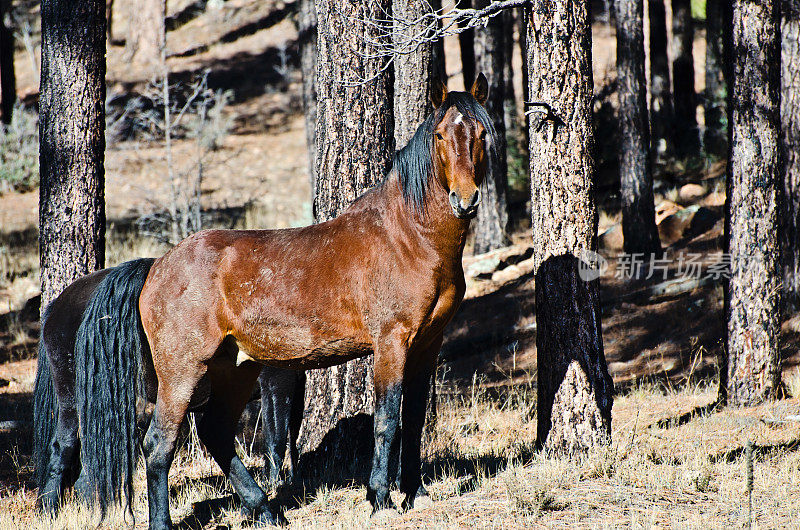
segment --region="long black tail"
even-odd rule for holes
[[[76,338],[75,352],[76,372],[76,392],[81,444],[81,463],[94,489],[97,501],[103,512],[113,503],[124,503],[129,506],[132,499],[132,482],[138,456],[138,443],[136,429],[136,398],[142,386],[142,357],[149,354],[149,347],[142,329],[138,306],[139,297],[154,259],[139,259],[127,262],[117,267],[102,280],[85,311]]]
[[[33,401],[34,415],[34,436],[33,461],[35,468],[35,478],[40,492],[44,488],[50,456],[51,445],[55,431],[56,417],[56,399],[49,361],[47,357],[45,341],[40,337]]]

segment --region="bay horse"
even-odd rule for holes
[[[75,338],[76,396],[82,470],[87,488],[102,507],[132,498],[131,484],[136,458],[136,403],[152,369],[157,386],[143,390],[155,394],[155,408],[142,445],[146,464],[150,528],[170,527],[168,475],[181,422],[192,405],[203,400],[204,413],[198,427],[199,436],[258,523],[275,523],[276,516],[267,498],[234,451],[235,426],[263,366],[296,370],[327,367],[374,353],[375,412],[374,417],[374,455],[367,493],[374,510],[390,507],[388,461],[402,415],[400,491],[406,495],[401,508],[410,509],[421,486],[420,443],[429,382],[446,326],[463,298],[465,285],[461,260],[469,222],[476,215],[487,167],[496,161],[496,134],[483,104],[488,94],[486,78],[480,75],[469,92],[448,92],[444,85],[434,83],[432,98],[435,109],[420,126],[409,144],[395,154],[393,168],[380,184],[363,195],[334,220],[302,228],[277,230],[206,230],[185,239],[159,259],[132,261],[106,272],[89,300]]]

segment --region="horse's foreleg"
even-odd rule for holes
[[[262,412],[265,458],[264,471],[271,487],[281,487],[286,481],[293,482],[297,459],[296,439],[302,419],[305,379],[304,372],[277,368],[267,366],[262,369],[259,379],[261,391]],[[290,469],[287,478],[281,475],[282,468],[288,440],[290,459]]]
[[[430,379],[433,372],[441,343],[441,339],[406,364],[403,387],[401,463],[400,470],[400,489],[406,496],[401,507],[405,510],[413,508],[415,498],[428,495],[421,481],[421,441],[425,418],[430,386]]]
[[[208,374],[211,385],[211,395],[198,428],[200,439],[228,478],[245,506],[252,512],[257,522],[263,524],[274,524],[276,520],[265,493],[258,485],[235,452],[234,447],[234,436],[242,412],[252,392],[252,389],[261,370],[260,366],[251,362],[247,362],[238,367],[218,366],[209,370]]]
[[[150,529],[170,529],[168,472],[173,460],[179,427],[185,416],[194,390],[202,374],[202,369],[197,369],[197,373],[183,374],[184,378],[177,381],[160,379],[156,403],[152,418],[143,443],[144,456],[146,460]]]
[[[394,341],[394,343],[376,348],[374,363],[375,404],[374,421],[374,435],[375,441],[372,468],[366,496],[373,506],[373,512],[393,506],[389,496],[390,474],[390,461],[393,453],[392,449],[399,427],[403,380],[403,372],[406,354],[405,349],[400,345],[400,341]]]

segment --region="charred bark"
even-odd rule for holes
[[[660,252],[661,248],[655,221],[652,174],[649,152],[650,135],[647,110],[644,65],[643,5],[641,0],[615,0],[614,5],[616,25],[617,55],[617,83],[619,102],[618,114],[621,140],[619,165],[620,175],[620,193],[622,201],[622,224],[625,253],[642,253],[646,256]]]
[[[777,0],[738,0],[734,3],[733,20],[733,43],[734,73],[730,120],[732,132],[726,211],[729,226],[728,237],[731,271],[726,291],[727,343],[727,388],[721,392],[733,406],[749,406],[775,397],[780,382],[779,329],[779,302],[780,286],[778,232],[778,213],[780,120],[779,93],[780,38]]]
[[[39,209],[42,310],[72,281],[103,266],[105,219],[104,201],[105,55],[106,44],[104,0],[91,0],[78,5],[68,0],[44,0],[41,7],[42,35],[40,110],[40,205]]]
[[[6,25],[6,9],[11,7],[10,2],[6,2],[0,1],[0,112],[2,115],[2,123],[6,125],[10,124],[12,119],[14,105],[16,101],[16,81],[14,63],[14,42],[13,31]]]
[[[390,166],[393,152],[392,81],[390,73],[382,69],[385,63],[379,58],[367,58],[364,35],[375,30],[362,21],[384,17],[392,11],[390,0],[345,2],[341,0],[317,0],[317,90],[316,161],[314,209],[315,221],[320,222],[334,217],[368,188],[378,183]],[[305,420],[301,431],[299,447],[305,450],[313,449],[341,421],[363,412],[371,414],[373,409],[372,358],[368,357],[327,369],[308,371]],[[373,436],[369,425],[366,432],[344,433],[326,446],[337,459],[348,453],[343,446],[351,436]],[[328,462],[333,468],[345,463],[337,460]]]
[[[704,143],[706,152],[718,155],[724,155],[727,151],[727,110],[728,78],[726,60],[726,48],[730,42],[731,6],[727,0],[706,0],[706,41],[705,88],[704,111],[705,120]]]
[[[651,93],[650,108],[650,119],[652,135],[651,140],[651,153],[655,156],[669,156],[673,154],[675,141],[674,132],[675,116],[670,85],[669,61],[667,51],[668,43],[665,8],[664,0],[648,0],[648,11],[650,30],[650,89]]]
[[[782,221],[781,228],[783,275],[783,304],[787,313],[800,310],[800,0],[782,0],[782,9],[781,40],[782,44],[781,65],[781,136],[783,184],[783,210],[780,216]]]
[[[510,244],[507,234],[508,225],[507,190],[506,134],[504,105],[505,101],[505,70],[506,56],[505,34],[506,29],[502,15],[488,19],[486,27],[475,29],[475,51],[478,70],[486,76],[489,84],[489,95],[485,105],[495,127],[500,145],[495,146],[498,156],[497,164],[489,169],[483,189],[483,197],[480,204],[474,231],[475,235],[473,250],[476,255]],[[489,4],[484,0],[478,0],[475,4],[476,8],[482,8]]]
[[[529,86],[531,100],[547,105],[553,112],[543,124],[539,113],[531,116],[530,153],[533,240],[536,276],[538,383],[538,443],[554,451],[571,453],[609,442],[613,386],[604,359],[596,281],[585,281],[579,277],[579,260],[584,252],[594,248],[597,222],[593,185],[594,179],[592,113],[591,27],[587,3],[580,0],[534,0],[526,13],[527,27]]]
[[[685,156],[696,152],[699,146],[699,140],[697,128],[693,53],[694,25],[691,13],[691,0],[672,0],[672,21],[673,35],[672,39],[673,59],[672,67],[673,97],[676,119],[677,134],[676,139],[678,148],[681,155]]]
[[[458,38],[461,58],[463,83],[465,88],[471,87],[476,77],[476,73],[475,66],[476,58],[474,46],[475,32],[473,29],[468,29],[458,34]],[[463,0],[457,4],[460,8],[467,9],[473,7],[473,0]],[[459,28],[463,25],[459,23]]]

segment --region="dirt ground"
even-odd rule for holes
[[[746,441],[756,443],[752,515],[756,527],[796,527],[800,514],[800,326],[797,315],[784,322],[781,338],[787,399],[746,410],[714,409],[717,359],[722,352],[724,332],[721,283],[710,281],[687,288],[664,287],[660,279],[631,280],[615,276],[619,266],[612,237],[620,219],[613,191],[600,186],[601,253],[609,259],[609,268],[601,279],[602,320],[605,354],[618,391],[613,412],[613,445],[605,452],[571,460],[534,452],[535,432],[536,325],[530,243],[524,230],[514,235],[515,246],[490,255],[464,258],[468,279],[468,296],[447,332],[439,372],[440,418],[434,438],[426,448],[425,471],[434,504],[387,520],[370,519],[363,485],[353,476],[331,485],[307,480],[298,489],[279,495],[289,524],[297,528],[362,527],[429,528],[634,527],[726,528],[746,525],[748,509],[744,487]],[[206,70],[211,88],[234,91],[226,112],[234,125],[210,157],[202,191],[202,206],[219,223],[240,227],[278,228],[311,222],[310,189],[294,25],[287,16],[292,4],[248,0],[216,2],[168,35],[169,65],[175,82],[187,82]],[[0,195],[0,528],[37,527],[83,528],[97,519],[72,503],[57,521],[40,521],[34,513],[35,491],[30,479],[30,417],[38,327],[37,190]],[[158,256],[168,248],[136,234],[132,222],[139,216],[164,209],[168,197],[163,143],[138,136],[110,140],[106,156],[109,266],[138,255]],[[669,167],[655,194],[663,210],[662,235],[673,253],[696,252],[709,262],[720,252],[721,224],[717,216],[699,229],[680,220],[700,207],[713,216],[719,207],[720,165],[707,160],[693,168]],[[181,528],[247,527],[220,472],[200,447],[191,446],[180,454],[170,476],[173,486],[173,518]],[[148,80],[127,65],[122,45],[108,49],[109,100],[124,102],[148,91]],[[614,78],[614,32],[600,18],[593,26],[595,83],[598,91]],[[18,85],[26,101],[36,100],[36,57],[18,49]],[[198,148],[191,138],[181,138],[174,145],[175,166],[191,172]],[[446,47],[450,89],[462,88],[457,42],[449,38]],[[144,481],[140,472],[134,506],[137,527],[147,526]],[[704,41],[699,31],[695,50],[697,86],[702,87]],[[687,183],[699,184],[705,191],[693,201],[680,200],[678,188]],[[238,439],[249,466],[262,463],[245,433]],[[116,39],[124,39],[126,1],[117,0]],[[168,2],[170,14],[182,13],[190,1]],[[113,515],[104,525],[112,529],[125,522],[123,514]],[[518,74],[516,94],[522,93]]]

